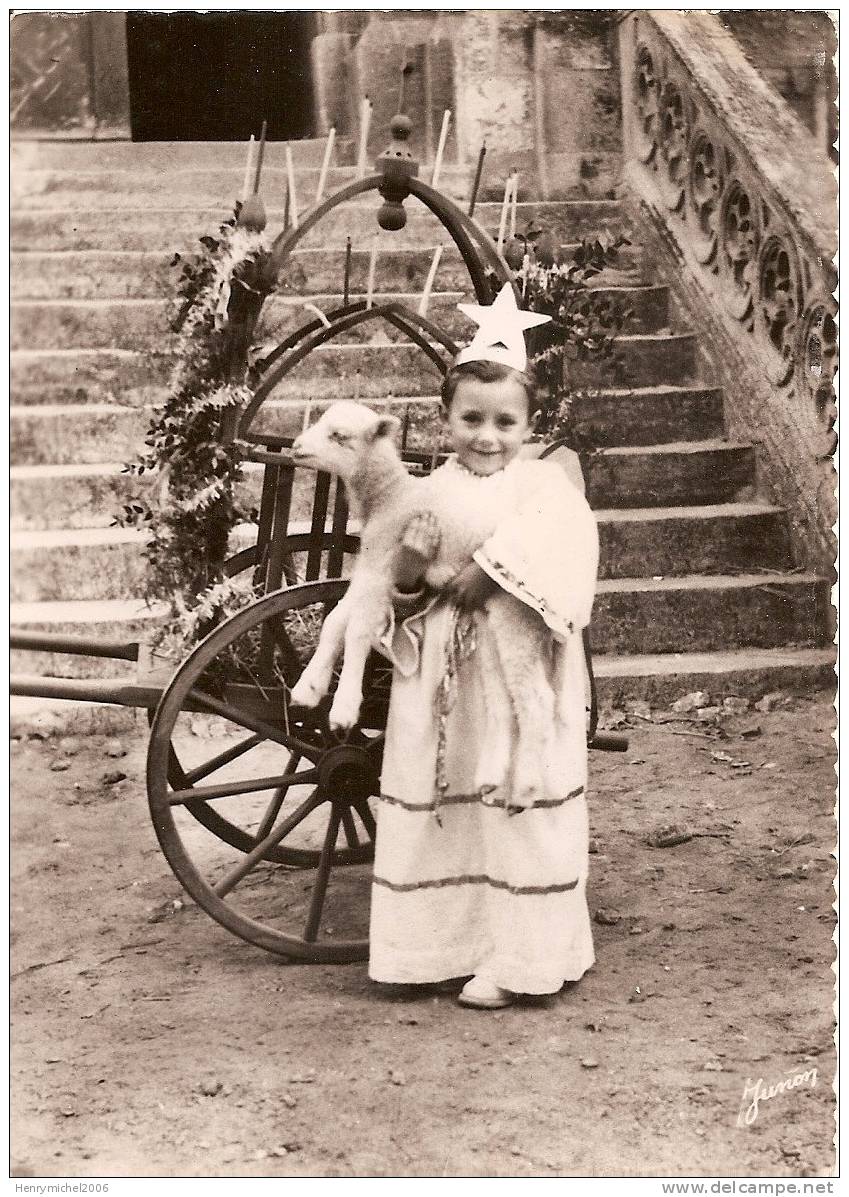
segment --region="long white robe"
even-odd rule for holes
[[[487,655],[478,650],[459,666],[455,701],[446,726],[447,793],[437,799],[435,780],[438,735],[434,706],[452,626],[452,610],[443,602],[430,600],[418,614],[392,621],[380,645],[395,666],[383,764],[371,914],[370,977],[383,982],[420,983],[478,974],[513,992],[540,994],[557,992],[565,981],[579,978],[594,961],[592,938],[585,896],[588,856],[585,672],[581,630],[589,621],[598,560],[597,526],[585,501],[557,464],[516,459],[503,471],[488,477],[474,476],[451,459],[438,472],[445,487],[456,492],[457,511],[484,495],[496,514],[497,529],[474,558],[498,584],[539,613],[565,656],[564,685],[545,770],[545,795],[533,808],[511,815],[506,810],[513,770],[496,793],[475,794],[474,778],[486,716],[480,670]],[[478,617],[478,637],[488,635],[485,614]]]

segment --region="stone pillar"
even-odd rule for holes
[[[370,160],[382,151],[388,141],[389,120],[398,110],[402,69],[406,63],[413,69],[407,73],[404,90],[404,109],[413,121],[412,149],[423,162],[432,159],[438,138],[444,109],[455,109],[453,55],[448,27],[438,12],[393,10],[389,12],[371,12],[369,22],[354,48],[353,86],[357,104],[365,94],[371,99],[373,106],[369,145]],[[457,161],[456,138],[452,128],[446,149],[445,162]]]
[[[535,42],[534,83],[537,125],[537,159],[542,193],[546,199],[581,194],[597,199],[613,194],[620,177],[622,145],[619,78],[610,11],[575,11],[535,15]]]
[[[98,135],[114,137],[130,137],[129,87],[127,57],[126,12],[110,11],[94,11],[89,14],[92,60],[93,105]]]
[[[13,15],[11,26],[11,124],[16,131],[62,132],[77,131],[80,135],[129,137],[129,94],[126,41],[126,12],[93,12],[81,13],[20,12]]]
[[[458,110],[457,125],[461,157],[474,162],[484,138],[488,147],[481,195],[492,196],[503,189],[504,180],[511,170],[518,169],[525,180],[536,173],[534,146],[534,104],[532,62],[532,37],[533,15],[523,10],[465,10],[461,14],[452,39]]]

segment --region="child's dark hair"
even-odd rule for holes
[[[485,383],[494,383],[513,377],[524,387],[528,402],[528,416],[530,417],[540,408],[541,404],[535,379],[529,371],[524,372],[503,364],[486,360],[475,360],[450,367],[444,377],[440,392],[443,409],[448,411],[459,383],[465,379],[473,379]]]

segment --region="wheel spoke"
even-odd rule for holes
[[[360,846],[360,842],[356,827],[350,807],[346,806],[342,809],[341,818],[347,843],[349,847],[356,848]]]
[[[357,811],[360,815],[364,826],[370,838],[374,840],[376,836],[376,822],[368,805],[367,800],[363,799],[362,802],[356,804]]]
[[[332,865],[332,856],[339,830],[340,814],[334,805],[330,817],[315,880],[303,937],[306,942],[315,942],[323,909],[329,877]]]
[[[255,839],[257,843],[264,838],[272,828],[281,808],[283,802],[291,786],[287,784],[277,789],[262,819],[256,832]],[[285,772],[286,777],[296,769],[299,759],[297,755],[293,755],[287,765]]]
[[[169,805],[173,806],[205,801],[283,787],[312,783],[318,781],[318,769],[310,768],[299,773],[281,774],[243,781],[224,782],[217,785],[202,787],[192,787],[175,791],[168,796]]]
[[[239,864],[214,887],[214,891],[217,896],[223,898],[245,877],[270,849],[274,848],[283,839],[324,801],[317,790],[285,820],[250,851]]]
[[[204,692],[192,689],[188,697],[202,706],[202,708],[255,732],[266,739],[298,752],[309,760],[315,761],[319,752],[318,748],[296,738],[239,708],[214,698]]]
[[[185,774],[185,781],[190,785],[194,785],[196,781],[202,780],[206,776],[236,759],[262,742],[263,738],[261,735],[254,735],[212,758],[208,761]]]

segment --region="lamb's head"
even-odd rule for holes
[[[362,470],[367,458],[381,449],[389,448],[392,444],[391,438],[400,423],[397,417],[387,414],[378,414],[365,406],[354,402],[345,401],[332,404],[314,424],[299,435],[294,441],[291,452],[295,464],[317,470],[327,471],[347,480]]]

